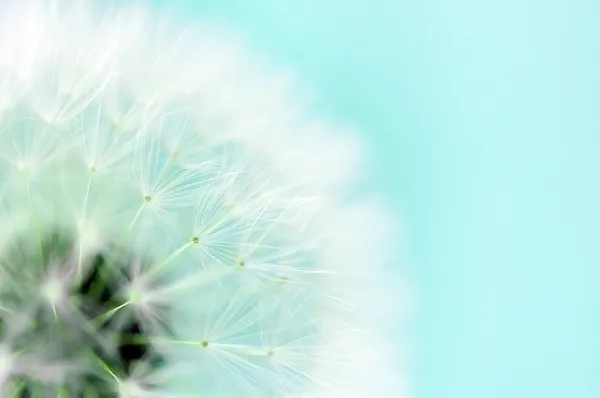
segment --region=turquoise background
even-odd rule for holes
[[[415,398],[600,398],[600,252],[598,243],[600,216],[600,3],[596,1],[516,1],[457,0],[453,1],[309,0],[297,1],[269,0],[181,1],[199,13],[211,16],[247,36],[251,43],[281,65],[294,68],[303,80],[318,91],[322,113],[362,129],[370,145],[374,161],[374,188],[385,193],[403,218],[406,240],[401,244],[405,254],[404,270],[418,290],[411,328],[410,380]]]

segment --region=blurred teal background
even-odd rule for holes
[[[413,336],[409,369],[414,398],[600,398],[600,186],[600,2],[571,0],[538,1],[496,0],[413,1],[353,0],[236,0],[203,1],[181,0],[194,10],[222,22],[244,34],[254,46],[281,64],[295,69],[303,80],[318,91],[322,113],[363,130],[374,158],[375,189],[385,193],[403,217],[406,240],[402,244],[406,263],[403,268],[418,290],[411,328]]]

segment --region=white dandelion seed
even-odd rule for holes
[[[233,398],[399,398],[404,392],[396,345],[389,331],[396,327],[403,298],[387,268],[391,218],[379,202],[350,198],[361,144],[347,132],[310,119],[287,93],[287,80],[269,76],[266,67],[217,26],[199,24],[184,28],[141,7],[118,4],[113,7],[86,0],[14,0],[0,4],[0,288],[0,395],[8,397]]]

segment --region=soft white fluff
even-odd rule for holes
[[[121,398],[176,397],[227,398],[396,398],[403,395],[403,380],[390,326],[396,326],[403,297],[388,267],[392,262],[387,253],[393,244],[393,220],[378,201],[346,198],[359,169],[360,142],[352,134],[308,117],[285,90],[285,81],[269,76],[264,66],[223,31],[211,25],[181,26],[141,8],[119,4],[109,9],[99,1],[3,1],[0,11],[0,201],[2,221],[0,225],[0,307],[5,326],[0,345],[0,381],[4,397],[18,387],[11,381],[24,374],[41,382],[50,396],[59,396],[65,388],[90,394],[77,377],[92,371],[111,385]],[[83,342],[73,330],[96,321],[84,317],[69,293],[89,268],[92,253],[117,250],[129,253],[119,292],[125,303],[102,314],[102,320],[122,313],[138,316],[152,344],[166,360],[160,368],[141,362],[129,376],[103,366],[94,367],[56,351],[56,347]],[[43,267],[34,254],[28,269],[10,263],[16,249],[24,257],[36,251],[42,235],[57,228],[75,235],[68,259]],[[66,332],[37,337],[34,325],[40,321],[67,325]],[[111,334],[104,331],[96,333],[100,344],[111,349]],[[46,342],[40,346],[22,342],[20,336]]]

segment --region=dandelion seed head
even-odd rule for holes
[[[0,224],[0,395],[15,397],[75,397],[332,398],[360,396],[397,397],[402,393],[393,370],[396,361],[387,329],[396,322],[397,297],[387,270],[391,218],[376,201],[349,198],[360,170],[361,144],[349,131],[314,120],[291,94],[288,76],[274,76],[267,66],[224,30],[209,23],[184,26],[141,6],[104,4],[83,0],[8,1],[0,5],[0,215],[4,222]]]

